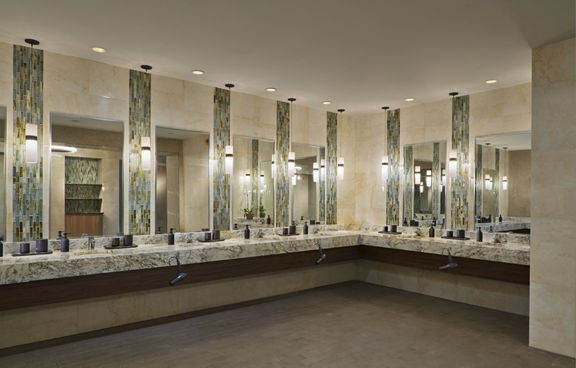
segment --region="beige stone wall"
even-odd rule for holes
[[[576,76],[575,38],[533,50],[533,86],[532,90],[533,108],[531,207],[532,223],[531,244],[530,330],[530,346],[574,357],[576,353],[576,198],[574,194],[576,183]]]

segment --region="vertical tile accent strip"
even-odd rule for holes
[[[151,106],[151,75],[147,73],[134,70],[130,70],[129,91],[129,146],[130,150],[129,161],[129,230],[132,235],[150,234],[151,177],[151,171],[143,170],[142,165],[142,137],[150,137],[151,131],[151,118],[150,114]]]
[[[400,156],[399,142],[400,136],[400,110],[397,109],[387,112],[387,151],[389,166],[389,174],[387,190],[387,199],[386,203],[387,211],[387,225],[399,225],[399,192],[400,178],[399,174]]]
[[[468,202],[467,195],[469,179],[469,96],[453,97],[452,104],[452,148],[456,154],[457,161],[456,170],[456,176],[452,178],[451,193],[451,207],[452,229],[468,229]]]
[[[482,216],[483,192],[483,154],[482,145],[478,144],[475,144],[475,162],[476,166],[475,173],[475,217]]]
[[[495,217],[499,216],[500,212],[499,193],[500,195],[500,153],[501,153],[500,149],[496,148],[495,151],[495,174],[493,180],[494,199],[495,203],[495,211],[494,215]]]
[[[433,151],[432,174],[432,215],[435,219],[440,220],[441,205],[440,200],[441,202],[441,174],[440,151],[440,142],[433,142]]]
[[[325,197],[326,195],[326,174],[324,169],[324,175],[319,174],[319,202],[318,200],[319,208],[319,221],[325,221],[326,215]],[[326,159],[326,151],[325,147],[321,147],[319,155],[319,169],[321,172],[320,165],[321,161]]]
[[[252,193],[251,198],[251,208],[253,208],[255,217],[259,217],[259,185],[260,181],[259,164],[259,143],[258,139],[252,139],[252,153],[251,168],[252,166],[251,175],[251,189]]]
[[[276,136],[276,171],[276,226],[281,227],[289,226],[289,189],[290,182],[288,176],[288,157],[290,142],[290,127],[289,104],[281,101],[277,101],[277,113]]]
[[[414,167],[413,146],[404,146],[404,186],[403,205],[404,217],[409,223],[414,217],[414,188],[415,190],[414,181]]]
[[[214,150],[213,194],[213,223],[214,229],[223,230],[230,230],[230,179],[225,170],[225,147],[230,144],[230,94],[229,90],[219,88],[215,88],[214,97],[214,124],[213,128]]]
[[[337,123],[338,125],[337,114],[332,112],[327,112],[327,146],[326,169],[326,224],[337,224]]]
[[[43,217],[43,185],[43,127],[43,50],[15,45],[13,49],[13,128],[14,134],[12,175],[13,179],[13,200],[12,204],[13,212],[13,241],[22,241],[38,239],[42,233]],[[38,164],[28,164],[26,160],[26,124],[34,124],[38,126]]]

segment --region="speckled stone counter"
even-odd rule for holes
[[[0,258],[0,284],[9,284],[40,280],[155,268],[168,266],[170,257],[178,256],[183,264],[189,264],[282,254],[315,250],[320,246],[325,249],[363,245],[437,254],[442,254],[444,249],[449,248],[454,256],[523,265],[529,265],[529,246],[521,244],[492,244],[421,237],[416,235],[403,235],[397,236],[381,234],[375,232],[355,230],[323,231],[318,234],[283,237],[276,235],[274,231],[264,231],[264,238],[245,240],[240,237],[241,232],[228,232],[226,241],[210,243],[200,243],[196,240],[201,234],[189,234],[176,236],[177,244],[172,246],[165,245],[165,236],[134,237],[137,248],[107,250],[103,248],[105,240],[98,241],[94,250],[87,250],[84,239],[78,240],[69,253],[61,253],[57,251],[49,255],[14,257],[9,253]],[[14,245],[9,245],[7,249],[16,249]]]

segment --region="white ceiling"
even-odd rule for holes
[[[123,123],[120,121],[82,117],[69,115],[59,114],[51,114],[51,122],[53,125],[77,128],[85,129],[106,131],[117,132],[123,132]]]
[[[297,97],[297,103],[321,109],[345,108],[354,113],[377,112],[382,105],[399,107],[446,98],[450,90],[467,94],[529,82],[531,73],[531,48],[574,36],[574,0],[264,0],[207,0],[203,1],[171,0],[107,0],[89,1],[67,0],[3,0],[0,6],[0,41],[22,44],[25,37],[37,38],[44,50],[91,59],[134,69],[143,63],[152,65],[154,73],[216,86],[229,82],[235,83],[238,91],[284,100],[288,97]],[[97,54],[89,50],[95,46],[107,48],[107,54]],[[191,69],[203,69],[205,76],[192,76]],[[264,92],[265,87],[277,87],[276,93]],[[483,81],[494,78],[498,84],[488,85]],[[408,96],[417,99],[409,104],[403,100]],[[332,100],[331,106],[321,105],[323,100]]]
[[[193,131],[176,129],[160,127],[156,127],[156,138],[172,139],[177,140],[185,140],[196,136],[201,135],[208,137],[209,135],[208,133],[198,132]]]

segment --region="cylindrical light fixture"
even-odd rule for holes
[[[426,170],[426,185],[427,187],[431,187],[432,181],[432,174],[431,170]]]
[[[319,167],[317,162],[314,162],[313,165],[313,182],[318,182],[319,174]]]
[[[295,152],[289,152],[288,157],[288,174],[289,176],[293,176],[295,173]]]
[[[507,176],[503,176],[502,183],[502,188],[504,191],[508,190],[508,180]]]
[[[323,159],[321,159],[320,170],[320,176],[321,180],[324,179],[325,179],[325,160]]]
[[[387,158],[385,155],[382,159],[381,170],[381,176],[383,181],[386,181],[388,176],[388,163]]]
[[[32,164],[38,164],[38,127],[36,124],[32,124],[28,123],[30,124],[26,124],[25,130],[26,156],[26,162]]]
[[[417,166],[414,167],[414,170],[415,184],[420,184],[421,182],[421,167],[417,165]]]
[[[492,190],[492,182],[491,178],[489,174],[486,174],[485,177],[485,189],[489,191]]]
[[[343,126],[343,115],[342,115],[345,110],[346,109],[337,109],[340,114],[340,122],[341,126],[340,133],[340,155],[337,160],[337,174],[338,180],[343,180],[344,178],[344,165],[343,148],[342,144]]]
[[[147,171],[151,170],[151,141],[150,137],[141,137],[141,165],[143,170]]]
[[[250,173],[246,173],[245,176],[245,181],[246,185],[248,185],[249,186],[251,181],[251,179],[250,181],[251,177]]]
[[[424,192],[424,186],[421,184],[419,184],[419,192],[422,193]]]
[[[449,160],[449,171],[450,177],[454,177],[456,175],[457,163],[457,158],[455,157],[450,157]]]
[[[446,171],[447,170],[443,169],[441,171],[441,185],[446,186]]]
[[[271,159],[271,165],[272,177],[275,178],[276,174],[275,155],[276,156],[275,154],[272,154]]]
[[[297,179],[296,175],[293,175],[291,178],[292,185],[295,186],[297,183]]]
[[[232,175],[233,171],[233,146],[228,144],[225,148],[225,173],[229,175]]]

